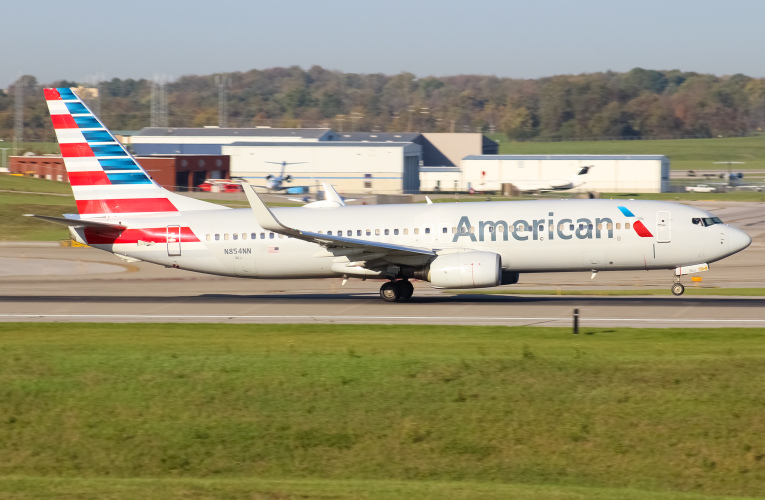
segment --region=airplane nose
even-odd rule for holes
[[[729,249],[731,253],[735,253],[740,251],[746,248],[750,245],[752,241],[750,236],[745,232],[731,226],[729,226],[728,231]]]

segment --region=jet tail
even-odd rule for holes
[[[189,210],[225,209],[226,207],[182,196],[167,190],[158,185],[76,94],[71,88],[47,88],[44,93],[68,176],[81,218],[104,218],[134,216],[170,215]]]

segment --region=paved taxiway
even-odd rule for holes
[[[351,280],[343,287],[340,279],[310,280],[248,280],[204,275],[142,263],[127,264],[110,254],[89,248],[61,248],[54,245],[8,244],[0,246],[0,321],[212,322],[221,323],[298,323],[469,324],[570,326],[573,308],[580,309],[581,325],[596,327],[630,326],[637,327],[708,327],[725,326],[765,328],[765,297],[664,296],[628,297],[483,295],[455,294],[436,290],[419,281],[411,302],[386,304],[378,297],[379,281]],[[694,203],[718,214],[723,219],[749,232],[754,242],[747,250],[713,265],[710,271],[702,274],[704,287],[762,287],[765,270],[765,203]],[[589,289],[670,288],[671,271],[601,273],[591,282],[589,273],[522,274],[520,284],[506,289]],[[683,283],[692,287],[688,276]]]

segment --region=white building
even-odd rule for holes
[[[584,184],[571,190],[575,192],[617,192],[656,193],[669,191],[669,179],[670,161],[668,157],[660,155],[473,155],[463,158],[461,168],[423,168],[420,173],[421,191],[467,191],[472,188],[487,191],[500,191],[503,183],[571,179],[585,166],[593,166],[586,175]]]
[[[388,194],[417,193],[419,189],[419,165],[422,153],[421,145],[404,142],[348,142],[321,141],[317,142],[239,142],[222,146],[222,155],[230,155],[230,177],[242,178],[254,185],[264,185],[266,175],[280,175],[280,162],[301,163],[287,166],[284,174],[292,176],[293,180],[288,186],[316,186],[323,182],[332,183],[340,193],[383,193]]]

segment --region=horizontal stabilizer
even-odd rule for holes
[[[103,222],[83,219],[76,218],[56,217],[31,214],[25,214],[26,217],[32,217],[63,225],[74,227],[90,227],[94,228],[118,230],[121,231],[127,229],[127,227],[123,225]]]

